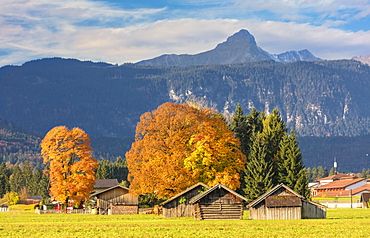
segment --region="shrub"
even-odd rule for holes
[[[4,197],[7,200],[8,204],[13,205],[17,204],[19,202],[20,198],[18,194],[19,193],[13,192],[9,192],[5,194]]]

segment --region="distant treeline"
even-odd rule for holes
[[[16,165],[7,166],[3,161],[0,165],[0,199],[3,198],[6,193],[13,192],[17,193],[21,199],[25,199],[31,196],[42,196],[44,199],[49,198],[48,184],[49,186],[49,178],[44,170],[33,167],[27,162]],[[126,161],[118,157],[115,162],[110,162],[106,160],[99,161],[99,166],[96,175],[96,179],[116,179],[127,187],[127,175],[128,173]]]

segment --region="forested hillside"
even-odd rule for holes
[[[349,60],[284,63],[265,61],[226,65],[217,65],[182,67],[155,67],[127,64],[119,66],[102,63],[83,62],[71,59],[52,58],[33,61],[20,66],[7,66],[0,69],[0,117],[36,134],[38,136],[25,136],[21,130],[15,134],[9,134],[13,124],[3,123],[1,132],[2,144],[1,156],[7,161],[19,160],[20,156],[16,156],[12,159],[13,153],[20,152],[34,158],[38,157],[35,152],[27,152],[39,149],[37,144],[45,133],[55,126],[60,125],[82,128],[89,134],[96,157],[114,161],[117,156],[123,156],[130,146],[133,139],[135,128],[141,114],[152,110],[165,102],[174,102],[183,103],[190,98],[203,98],[215,104],[217,109],[227,115],[234,111],[237,103],[241,103],[246,113],[252,108],[269,113],[276,107],[281,114],[288,128],[295,128],[301,144],[304,163],[309,167],[324,166],[330,168],[335,155],[340,166],[345,166],[347,160],[353,164],[343,167],[343,171],[357,171],[370,167],[363,155],[368,153],[369,137],[354,137],[370,134],[370,96],[368,92],[370,85],[370,67],[357,61]],[[19,138],[23,138],[24,144],[20,145]],[[356,163],[357,159],[362,159],[362,163]],[[342,139],[336,136],[347,136]]]
[[[268,113],[277,107],[289,128],[295,127],[299,136],[351,136],[368,134],[370,130],[370,96],[368,92],[370,85],[370,67],[359,62],[346,60],[336,61],[301,62],[283,64],[270,61],[253,62],[241,64],[182,67],[153,67],[128,64],[117,66],[101,63],[81,62],[76,60],[56,59],[45,59],[27,63],[22,66],[8,66],[0,69],[0,116],[19,125],[28,130],[43,134],[56,125],[64,125],[81,127],[90,135],[103,135],[113,137],[133,136],[135,127],[140,115],[155,108],[162,103],[169,101],[183,103],[190,97],[202,97],[217,104],[217,109],[221,112],[232,112],[238,102],[245,110],[254,107],[258,110],[264,110]]]

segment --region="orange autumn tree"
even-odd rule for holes
[[[96,159],[92,157],[92,149],[90,145],[90,141],[88,136],[81,128],[74,128],[70,130],[64,126],[57,126],[50,130],[45,136],[41,143],[41,153],[45,164],[48,164],[48,172],[50,179],[50,194],[53,199],[60,201],[67,205],[71,199],[74,204],[79,204],[82,200],[88,199],[89,195],[93,190],[93,186],[95,183],[95,171],[98,166]]]
[[[169,197],[198,182],[204,182],[210,185],[220,182],[235,189],[239,186],[239,172],[244,169],[245,157],[239,150],[239,142],[227,128],[226,124],[216,112],[209,109],[199,110],[185,104],[165,103],[152,112],[148,112],[142,115],[136,129],[135,141],[126,156],[129,172],[130,189],[137,194],[155,193],[160,197]],[[205,143],[209,144],[211,149],[206,152],[212,155],[201,154]]]

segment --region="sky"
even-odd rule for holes
[[[355,56],[370,55],[370,0],[222,0],[184,0],[180,1],[166,0],[9,0],[0,0],[0,67],[7,65],[20,65],[28,61],[43,58],[56,57],[71,58],[116,64],[132,63],[166,54],[194,54],[210,50],[226,40],[230,36],[242,29],[246,29],[254,36],[259,47],[273,54],[277,54],[292,50],[300,50],[307,49],[316,56],[323,59],[349,59]]]

